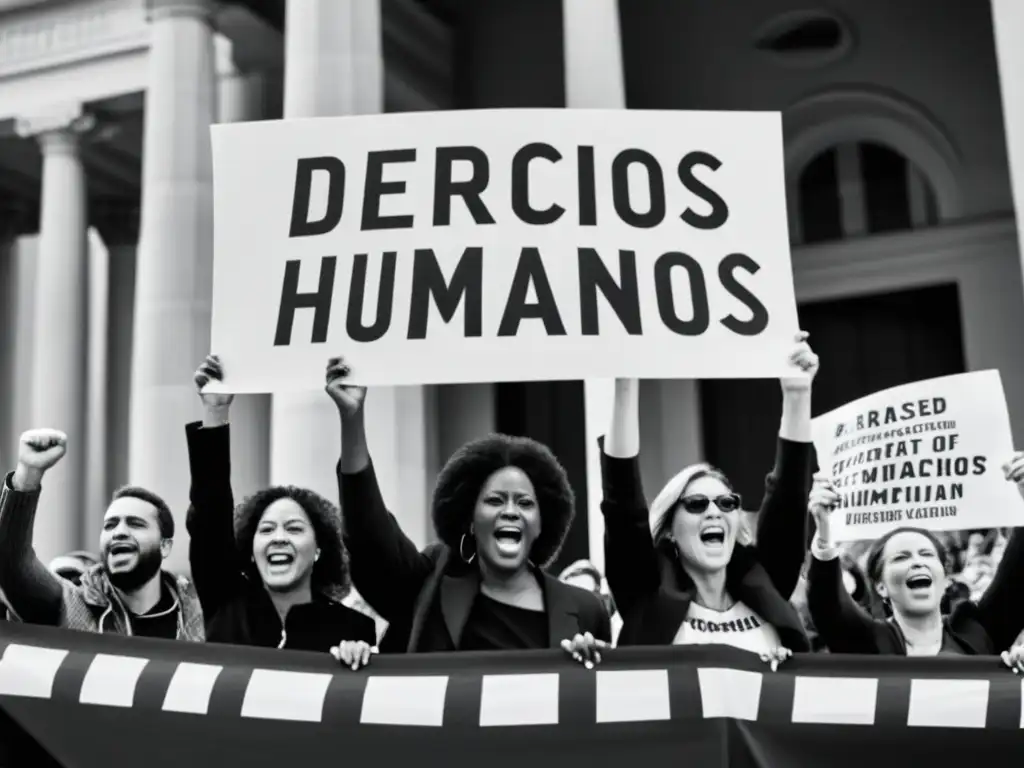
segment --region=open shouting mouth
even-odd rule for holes
[[[908,577],[906,583],[907,587],[911,590],[922,590],[931,587],[933,583],[933,579],[930,574],[922,572],[914,574]]]
[[[276,550],[267,553],[267,558],[268,568],[271,573],[280,573],[289,570],[295,561],[295,554],[289,550]]]
[[[518,555],[521,549],[524,536],[521,528],[515,526],[505,525],[495,529],[494,535],[499,553],[508,556],[514,556]]]
[[[725,529],[722,525],[712,524],[701,530],[700,535],[701,542],[706,546],[712,549],[719,549],[725,546]]]

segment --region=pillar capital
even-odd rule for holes
[[[79,137],[96,127],[96,119],[94,115],[83,111],[81,104],[75,103],[59,104],[31,115],[17,117],[15,129],[18,135],[27,138],[32,137],[37,139],[44,154],[49,153],[73,152],[77,150]]]
[[[215,0],[147,0],[147,8],[149,19],[153,21],[175,17],[189,17],[209,21],[212,17],[216,8]]]

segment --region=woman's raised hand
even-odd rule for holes
[[[596,638],[589,631],[582,634],[577,634],[571,639],[562,640],[561,645],[564,651],[570,655],[574,660],[590,669],[601,662],[601,651],[608,649],[608,644]]]
[[[810,391],[815,376],[819,367],[819,357],[813,351],[808,342],[809,333],[801,330],[795,337],[794,341],[795,345],[788,358],[789,364],[803,374],[790,377],[784,377],[780,380],[784,393],[800,393]]]
[[[820,473],[815,475],[809,498],[808,508],[815,520],[817,528],[817,537],[823,543],[830,543],[830,524],[832,513],[839,506],[840,498],[831,478]]]
[[[219,357],[214,354],[209,354],[194,374],[194,384],[204,406],[208,408],[227,409],[232,402],[234,395],[222,393],[204,393],[202,388],[212,381],[223,382],[223,367]]]
[[[331,647],[330,654],[340,663],[354,671],[368,665],[372,656],[378,653],[378,648],[364,641],[346,641],[340,641],[339,646]]]
[[[1014,455],[1010,460],[1003,465],[1002,469],[1007,480],[1013,482],[1017,485],[1019,493],[1024,497],[1024,452],[1018,451]]]
[[[347,420],[354,418],[361,414],[366,394],[366,388],[352,385],[346,383],[351,370],[342,357],[330,358],[327,365],[325,390],[337,406],[342,419]]]

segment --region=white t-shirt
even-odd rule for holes
[[[699,645],[712,644],[725,645],[760,654],[772,651],[782,645],[775,629],[751,609],[741,602],[737,602],[730,610],[722,612],[711,610],[691,601],[685,620],[681,625],[673,641],[673,645]]]

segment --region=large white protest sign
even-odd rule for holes
[[[353,382],[380,385],[628,377],[775,377],[783,374],[797,324],[786,217],[781,120],[778,113],[533,110],[487,110],[261,122],[213,126],[215,249],[212,349],[225,363],[225,389],[240,392],[319,387],[328,357],[342,354],[350,364]]]
[[[813,420],[813,433],[821,473],[830,474],[842,498],[834,522],[834,539],[847,541],[876,538],[897,527],[910,526],[937,531],[1024,526],[1024,505],[1014,484],[1006,480],[1001,466],[1012,457],[1013,443],[1005,397],[998,371],[991,370],[932,379],[885,390],[848,404]]]

